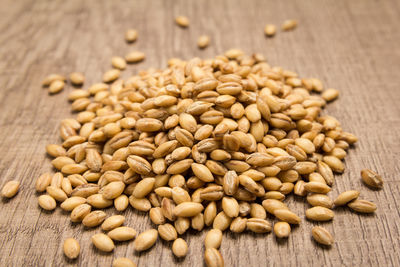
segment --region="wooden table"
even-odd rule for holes
[[[336,243],[329,249],[323,249],[312,241],[310,233],[313,223],[304,220],[300,226],[295,228],[287,241],[277,241],[273,235],[225,234],[221,251],[227,266],[400,266],[400,205],[400,91],[400,30],[400,2],[395,0],[379,1],[372,0],[304,1],[214,1],[133,1],[81,0],[28,1],[0,0],[0,187],[13,178],[21,181],[21,190],[15,198],[0,203],[0,257],[2,266],[57,266],[68,265],[91,266],[110,266],[114,258],[125,256],[132,259],[140,266],[203,266],[203,246],[204,232],[183,235],[190,247],[189,255],[182,261],[174,259],[168,243],[160,242],[148,252],[140,254],[133,253],[133,242],[118,244],[113,254],[98,253],[90,243],[90,236],[99,230],[83,231],[82,225],[71,225],[68,215],[59,209],[54,212],[45,212],[38,207],[33,183],[41,173],[51,170],[51,163],[44,150],[45,144],[59,142],[58,127],[61,119],[71,116],[66,97],[71,88],[67,88],[60,94],[51,97],[41,87],[42,78],[52,72],[68,74],[73,71],[82,71],[87,78],[85,87],[101,79],[101,73],[109,69],[111,56],[124,54],[135,49],[146,52],[147,58],[143,63],[127,68],[126,75],[150,67],[163,68],[170,57],[190,58],[196,56],[204,58],[212,57],[232,47],[238,47],[249,53],[260,52],[267,56],[269,63],[297,71],[302,77],[320,77],[327,86],[339,89],[341,93],[340,99],[327,107],[327,113],[334,115],[342,122],[343,128],[355,134],[361,139],[347,157],[345,174],[338,176],[331,197],[347,189],[360,189],[362,198],[374,201],[379,208],[374,215],[366,216],[354,214],[345,209],[338,209],[333,223],[322,224],[335,235]],[[362,185],[359,172],[363,168],[375,169],[384,177],[385,185],[382,191],[373,191]],[[262,30],[266,23],[280,24],[288,18],[298,19],[299,25],[295,31],[286,33],[279,32],[274,38],[266,39]],[[71,236],[81,241],[81,255],[77,261],[68,261],[64,258],[61,245],[64,239]],[[128,224],[139,231],[152,227],[148,217],[128,209],[126,213]],[[139,31],[139,40],[130,46],[123,39],[124,33],[131,26]],[[289,198],[288,203],[302,218],[307,207],[303,200]],[[188,29],[181,29],[174,24],[174,17],[180,14],[188,15],[192,23]],[[211,36],[211,45],[203,51],[197,49],[196,40],[201,33]]]

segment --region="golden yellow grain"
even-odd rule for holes
[[[137,40],[138,34],[137,30],[133,29],[128,29],[125,33],[125,40],[129,43],[135,42]]]
[[[70,80],[73,85],[82,85],[84,83],[85,79],[84,75],[82,73],[78,72],[74,72],[70,74],[69,77]]]
[[[334,239],[330,233],[324,228],[323,227],[315,226],[312,230],[312,235],[315,241],[321,244],[330,246],[331,245],[334,243]]]
[[[381,189],[383,186],[383,180],[381,176],[375,172],[371,170],[367,169],[363,169],[361,172],[362,181],[367,185],[373,188],[377,189]]]
[[[184,28],[188,27],[190,22],[189,21],[188,17],[182,15],[175,17],[175,21],[177,25]]]
[[[177,238],[173,243],[172,248],[173,253],[176,257],[181,258],[181,257],[185,257],[188,251],[188,246],[185,240],[181,238]]]
[[[197,43],[198,47],[202,49],[206,48],[209,45],[210,41],[210,37],[207,35],[202,35],[198,38]]]
[[[91,238],[93,245],[98,249],[104,252],[111,252],[114,248],[115,247],[114,243],[111,238],[106,235],[102,233],[100,233],[93,235]]]
[[[44,209],[47,210],[53,210],[55,209],[57,204],[54,198],[48,195],[41,195],[38,199],[39,206]]]
[[[283,31],[288,31],[292,30],[296,28],[298,23],[297,20],[289,19],[291,20],[288,20],[284,21],[281,27]]]
[[[64,241],[63,248],[64,254],[70,259],[75,259],[79,256],[80,252],[80,247],[79,243],[76,239],[72,238],[68,238]]]
[[[8,181],[3,187],[1,191],[1,196],[7,198],[11,198],[15,196],[18,192],[19,191],[20,183],[19,181]]]
[[[143,251],[148,249],[152,247],[155,243],[157,239],[158,235],[158,231],[154,229],[153,229],[140,233],[142,234],[139,234],[134,242],[134,247],[136,251]]]
[[[56,80],[52,82],[51,81],[50,87],[49,85],[48,91],[50,94],[54,94],[58,93],[63,90],[65,85],[64,81],[60,80]]]
[[[264,28],[264,32],[267,37],[271,37],[275,35],[276,31],[276,26],[272,24],[266,24]]]
[[[137,63],[144,60],[145,58],[145,54],[143,52],[137,51],[133,51],[129,53],[125,56],[126,63]]]

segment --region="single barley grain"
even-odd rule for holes
[[[166,224],[160,225],[158,227],[158,233],[162,239],[166,240],[167,241],[172,241],[178,238],[176,230],[171,224],[167,223]]]
[[[132,228],[131,227],[127,227],[121,226],[123,227],[118,227],[108,232],[108,236],[115,241],[125,241],[133,239],[136,235],[136,231]]]
[[[288,207],[281,201],[274,199],[267,199],[262,202],[262,206],[266,209],[265,210],[271,214],[275,214],[275,211],[278,210],[284,209],[288,210]]]
[[[363,169],[361,172],[362,181],[367,185],[373,188],[377,189],[381,189],[383,186],[383,180],[381,176],[375,172],[371,170],[367,169]]]
[[[72,84],[75,85],[83,85],[83,84],[85,80],[85,78],[83,74],[79,72],[74,72],[70,74],[69,78]]]
[[[202,49],[206,48],[209,45],[210,41],[210,37],[206,35],[202,35],[198,38],[197,43],[198,47]]]
[[[191,217],[195,216],[201,212],[204,208],[202,204],[198,203],[190,202],[184,202],[178,205],[173,209],[173,214],[174,212],[175,216],[182,217]]]
[[[105,212],[99,210],[95,210],[97,211],[94,211],[85,216],[83,220],[82,219],[82,224],[87,227],[95,227],[99,225],[105,220],[106,216],[107,216]]]
[[[61,202],[65,201],[68,197],[66,193],[60,188],[53,186],[49,186],[46,188],[46,192],[52,197],[56,200],[60,202]]]
[[[231,223],[230,228],[231,231],[235,233],[239,233],[243,232],[246,228],[247,224],[247,219],[245,218],[240,217],[236,217]]]
[[[116,69],[112,69],[104,73],[103,78],[103,82],[108,83],[112,82],[118,79],[120,75],[120,70]]]
[[[134,247],[136,251],[143,251],[148,249],[152,247],[155,243],[157,239],[158,235],[158,231],[154,229],[150,229],[138,235],[134,242]]]
[[[127,208],[129,204],[129,200],[127,196],[123,194],[118,197],[114,199],[114,206],[117,211],[125,211]]]
[[[321,95],[323,99],[329,102],[335,100],[339,95],[339,91],[335,89],[331,88],[326,90],[325,89]]]
[[[225,197],[222,200],[222,208],[226,215],[233,218],[238,216],[239,214],[239,205],[236,199],[235,198]]]
[[[185,240],[181,238],[177,238],[173,243],[172,248],[173,253],[176,257],[181,258],[181,257],[185,257],[188,251],[188,246]]]
[[[376,204],[366,200],[359,200],[357,199],[347,204],[352,210],[361,213],[374,213],[377,208]]]
[[[54,198],[48,195],[41,195],[38,199],[39,206],[42,208],[46,210],[54,210],[56,207],[57,206],[56,202]]]
[[[135,42],[137,40],[138,34],[137,30],[133,29],[128,29],[125,33],[125,40],[129,43]]]
[[[307,201],[310,205],[315,206],[321,206],[326,208],[331,209],[333,205],[333,202],[330,197],[324,194],[318,194],[312,193],[307,196]]]
[[[110,237],[102,233],[100,233],[93,235],[91,238],[93,245],[98,249],[104,252],[110,252],[115,248],[114,243]]]
[[[122,70],[124,70],[126,68],[127,64],[124,58],[115,56],[116,57],[112,57],[111,62],[112,66],[117,69]]]
[[[180,15],[175,18],[175,21],[177,25],[184,28],[188,27],[190,22],[189,23],[189,19],[185,16]]]
[[[83,204],[76,206],[72,211],[70,217],[72,222],[80,222],[89,214],[91,210],[91,206],[87,204]]]
[[[20,184],[20,182],[18,181],[9,181],[4,185],[2,190],[1,191],[1,196],[7,198],[11,198],[15,196],[18,192]]]
[[[267,215],[266,216],[266,211],[263,206],[257,203],[254,203],[250,204],[250,216],[253,218],[266,219]]]
[[[50,94],[54,94],[58,93],[63,90],[65,85],[64,81],[60,80],[56,80],[52,82],[51,83],[49,87],[48,91]]]
[[[281,27],[283,31],[288,31],[292,30],[296,28],[298,23],[296,22],[298,21],[294,20],[291,19],[289,20],[284,21]]]
[[[217,249],[220,247],[222,240],[222,231],[218,229],[212,229],[206,234],[205,241],[205,247],[208,248],[213,248]]]
[[[335,206],[341,206],[345,205],[351,201],[357,199],[360,194],[360,192],[355,190],[350,190],[342,193],[336,198],[334,202]]]
[[[325,194],[329,192],[330,192],[331,188],[327,185],[323,183],[317,182],[309,182],[305,184],[304,187],[307,192],[314,193]]]
[[[105,199],[114,199],[120,196],[123,192],[125,188],[125,183],[121,181],[114,181],[116,182],[111,182],[105,186],[101,189],[101,193]]]
[[[232,218],[228,216],[223,212],[225,211],[220,211],[216,216],[213,222],[213,228],[218,229],[222,231],[226,230],[230,225],[232,220]]]
[[[281,238],[286,238],[290,235],[291,229],[290,225],[286,222],[276,222],[273,229],[276,236],[276,237]]]
[[[331,210],[325,207],[320,206],[316,206],[312,208],[306,210],[306,215],[307,219],[315,221],[327,221],[332,220],[334,216],[334,212]]]
[[[264,219],[255,218],[251,218],[247,220],[247,224],[246,225],[247,229],[255,233],[263,233],[270,232],[272,228],[271,223]]]
[[[86,199],[82,197],[70,197],[68,198],[60,204],[60,206],[63,210],[67,211],[71,211],[78,206],[82,204],[86,203]]]
[[[276,31],[276,26],[272,24],[266,24],[264,28],[264,32],[267,37],[271,37],[275,35]]]
[[[63,247],[64,255],[70,259],[76,259],[79,255],[80,251],[80,247],[79,243],[76,239],[72,238],[67,238],[64,242]]]
[[[287,209],[278,209],[274,211],[274,215],[279,219],[283,221],[287,222],[291,224],[299,224],[301,220],[296,214],[292,212]]]
[[[102,230],[107,231],[109,231],[121,226],[124,222],[125,221],[125,217],[121,215],[113,215],[104,220],[104,221],[101,226]]]
[[[137,63],[144,60],[145,58],[145,54],[142,52],[138,51],[134,51],[129,53],[125,56],[125,59],[127,63]]]
[[[324,228],[323,227],[315,226],[312,230],[312,235],[315,241],[321,244],[330,246],[331,245],[334,243],[334,239],[330,233]]]
[[[49,155],[53,157],[65,156],[66,154],[66,150],[62,146],[55,144],[50,144],[46,146],[46,150]]]

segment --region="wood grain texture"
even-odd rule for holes
[[[0,203],[0,257],[2,266],[111,266],[113,258],[125,256],[132,259],[140,266],[203,266],[203,246],[204,232],[183,235],[190,247],[188,256],[182,261],[175,260],[170,250],[171,244],[160,242],[150,251],[138,254],[134,252],[132,242],[118,244],[113,254],[98,253],[90,243],[90,236],[99,230],[86,230],[80,225],[71,224],[68,215],[59,209],[52,214],[38,208],[34,185],[35,180],[41,173],[51,170],[50,158],[46,157],[44,146],[49,143],[59,142],[58,127],[61,119],[71,116],[66,98],[70,88],[55,96],[50,96],[40,86],[42,78],[52,72],[68,74],[73,71],[83,71],[87,78],[85,87],[101,79],[101,74],[109,68],[112,55],[123,55],[133,49],[143,50],[148,56],[143,63],[129,67],[124,76],[149,67],[163,68],[170,57],[190,58],[196,56],[206,58],[214,56],[229,48],[238,47],[249,53],[260,52],[267,56],[269,62],[298,72],[301,76],[322,78],[326,85],[341,90],[340,99],[328,107],[326,112],[335,116],[342,122],[343,128],[358,135],[360,141],[347,157],[345,173],[337,178],[331,197],[347,189],[360,189],[362,198],[374,201],[379,208],[374,215],[364,216],[352,213],[345,209],[338,209],[333,223],[322,224],[335,236],[336,243],[329,249],[322,249],[312,241],[310,232],[313,224],[305,220],[293,232],[288,241],[277,241],[273,235],[225,234],[221,251],[227,266],[400,266],[400,177],[400,87],[400,30],[400,2],[395,0],[379,1],[374,0],[244,1],[235,0],[183,1],[133,1],[81,0],[29,1],[0,0],[0,187],[13,178],[22,182],[20,193],[14,199]],[[266,23],[279,24],[287,18],[299,19],[299,28],[292,32],[282,33],[271,39],[264,38],[263,28]],[[372,191],[361,184],[359,171],[366,167],[377,170],[385,179],[384,190]],[[61,243],[70,236],[77,238],[81,245],[81,255],[77,261],[69,261],[63,256]],[[152,226],[147,216],[129,209],[126,213],[128,226],[132,226],[140,232]],[[303,218],[307,206],[304,200],[290,197],[287,204]],[[128,46],[123,39],[125,29],[135,27],[139,32],[138,42]],[[179,14],[187,15],[192,21],[188,29],[177,28],[172,19]],[[202,51],[196,48],[196,39],[201,34],[211,35],[211,46]]]

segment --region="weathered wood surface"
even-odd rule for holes
[[[327,112],[339,118],[344,128],[358,136],[360,141],[347,157],[345,173],[339,177],[330,195],[334,197],[341,191],[354,188],[361,189],[362,198],[374,201],[379,207],[375,215],[365,216],[338,209],[333,223],[323,224],[335,235],[336,243],[331,249],[322,249],[312,241],[310,231],[313,224],[307,221],[296,227],[288,240],[278,242],[273,235],[225,234],[221,250],[227,266],[400,266],[399,212],[400,194],[400,87],[400,30],[400,2],[395,0],[283,1],[110,1],[102,0],[78,1],[26,1],[0,0],[0,187],[13,178],[22,182],[20,193],[14,199],[0,203],[0,257],[2,266],[60,266],[69,264],[83,266],[110,266],[113,258],[124,256],[131,258],[140,266],[203,266],[203,244],[204,232],[184,235],[190,246],[189,256],[178,262],[172,255],[169,244],[160,241],[150,252],[134,254],[132,242],[118,244],[114,254],[97,253],[90,243],[90,236],[99,230],[84,231],[82,225],[72,225],[67,215],[59,209],[53,213],[42,212],[38,207],[33,181],[42,173],[51,170],[50,160],[45,154],[45,144],[59,141],[58,132],[59,121],[71,115],[66,98],[69,88],[57,96],[50,96],[39,86],[43,77],[51,72],[66,73],[80,71],[85,73],[88,85],[101,79],[101,73],[109,69],[111,55],[122,55],[133,49],[140,49],[148,55],[144,63],[129,67],[127,74],[149,67],[164,67],[169,57],[190,58],[194,56],[212,57],[231,47],[241,48],[249,53],[260,52],[266,55],[270,63],[294,70],[306,77],[319,77],[329,86],[341,90],[340,99],[327,107]],[[277,34],[276,38],[266,39],[262,29],[267,22],[278,24],[289,18],[299,19],[299,28],[292,32]],[[376,170],[385,178],[384,190],[372,191],[361,184],[359,171],[366,167]],[[78,238],[82,247],[80,258],[76,262],[67,261],[62,254],[61,242],[70,235]],[[127,213],[128,224],[140,231],[151,227],[149,218],[130,209]],[[127,45],[122,37],[128,27],[139,29],[139,39],[134,45]],[[189,29],[177,28],[173,21],[177,14],[185,14],[192,20]],[[212,39],[210,47],[201,52],[196,46],[197,37],[205,32]],[[289,205],[303,217],[307,206],[303,200],[289,198]]]

